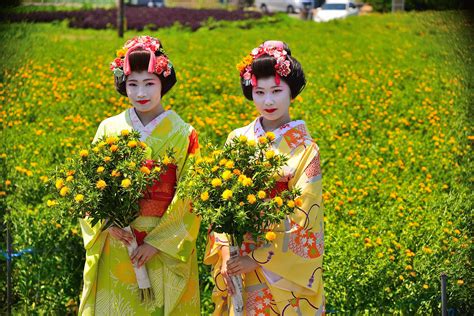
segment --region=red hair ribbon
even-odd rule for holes
[[[257,80],[256,76],[252,74],[251,81],[251,85],[254,87],[258,86],[257,85]]]
[[[281,79],[280,75],[276,72],[275,73],[275,83],[276,85],[280,85],[281,80],[279,79]]]

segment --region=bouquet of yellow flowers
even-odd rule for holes
[[[270,132],[256,140],[248,140],[246,136],[235,137],[228,142],[221,151],[211,147],[210,154],[197,159],[187,175],[178,188],[178,194],[189,197],[193,199],[193,211],[202,217],[203,223],[209,225],[214,232],[227,234],[230,245],[231,256],[236,256],[245,234],[250,234],[255,242],[271,241],[275,234],[271,231],[273,226],[279,224],[285,217],[293,212],[295,207],[300,203],[298,196],[302,193],[297,189],[277,191],[277,180],[281,177],[279,173],[288,160],[286,156],[277,153],[271,148],[276,135]],[[241,279],[233,280],[237,292],[234,296],[234,306],[236,314],[241,314],[244,305],[241,299]]]
[[[150,149],[145,143],[140,141],[140,132],[124,130],[117,136],[104,136],[94,143],[87,149],[80,150],[78,158],[70,158],[62,165],[57,167],[50,181],[56,199],[53,204],[60,210],[63,216],[78,218],[88,218],[92,226],[102,221],[104,230],[111,225],[115,225],[132,233],[130,226],[131,222],[139,216],[139,202],[144,196],[148,188],[158,181],[172,159],[168,156],[154,160],[150,160]],[[151,287],[145,267],[135,270],[143,299],[152,297]],[[128,248],[129,256],[138,246],[135,240]],[[173,155],[169,151],[167,155]]]

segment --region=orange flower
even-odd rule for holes
[[[148,175],[149,174],[151,173],[150,169],[148,167],[144,166],[143,165],[140,169],[141,172]]]

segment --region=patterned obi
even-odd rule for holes
[[[139,202],[140,210],[140,215],[143,216],[162,217],[164,213],[165,213],[173,198],[176,190],[177,177],[176,174],[177,166],[173,164],[167,165],[167,171],[160,176],[160,180],[155,182],[147,191],[144,196]]]

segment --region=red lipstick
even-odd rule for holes
[[[148,103],[150,100],[138,100],[137,102],[143,105],[144,104]]]
[[[272,113],[276,111],[278,109],[272,108],[274,109],[265,109],[265,112],[270,113]]]

